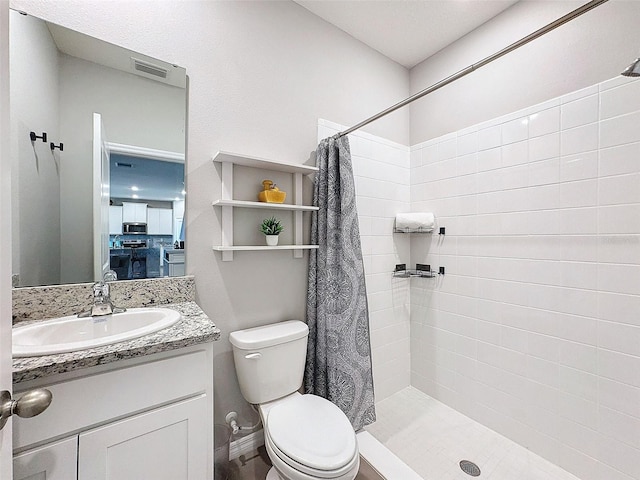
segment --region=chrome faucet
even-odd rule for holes
[[[111,302],[110,295],[110,284],[107,282],[117,280],[117,274],[112,270],[110,270],[104,274],[103,281],[96,282],[93,286],[93,296],[94,300],[93,304],[89,309],[78,314],[78,317],[96,317],[109,315],[126,311],[126,308],[118,307]]]

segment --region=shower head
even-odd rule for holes
[[[621,74],[621,75],[631,77],[639,77],[640,75],[640,58],[636,58],[633,63],[628,66]]]

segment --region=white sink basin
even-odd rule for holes
[[[155,332],[173,325],[181,319],[181,314],[174,310],[163,308],[131,308],[124,312],[100,317],[79,318],[75,315],[53,319],[30,325],[12,328],[13,356],[18,357],[36,356],[74,351],[111,344],[143,336]]]

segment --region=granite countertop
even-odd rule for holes
[[[66,372],[101,365],[107,364],[121,360],[168,351],[217,340],[220,336],[220,331],[194,301],[155,306],[174,309],[181,313],[183,317],[178,323],[169,328],[138,338],[110,345],[66,353],[33,357],[13,358],[13,383],[16,384]],[[34,323],[39,320],[34,320],[20,324]]]

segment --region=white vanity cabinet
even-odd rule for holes
[[[46,411],[27,422],[14,422],[14,479],[81,480],[198,480],[213,479],[213,361],[212,344],[208,343],[171,352],[118,362],[109,365],[123,364],[115,368],[91,367],[81,376],[77,376],[50,384],[29,382],[25,389],[43,386],[53,393],[53,401]]]

